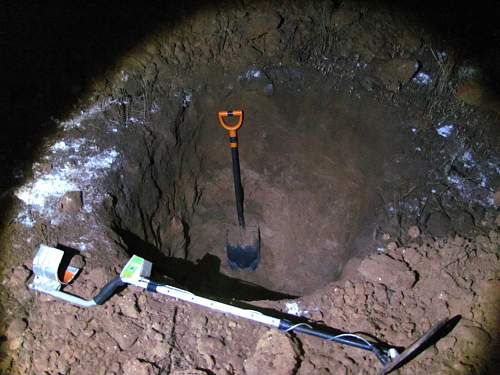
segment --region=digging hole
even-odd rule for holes
[[[111,215],[113,229],[121,236],[129,251],[148,258],[179,282],[199,290],[244,299],[275,299],[309,293],[340,277],[348,260],[369,252],[377,209],[381,204],[377,187],[389,174],[384,170],[400,149],[410,142],[407,132],[402,131],[396,115],[369,96],[352,97],[324,84],[321,73],[297,68],[271,67],[252,78],[245,78],[245,71],[236,69],[232,72],[212,70],[210,76],[193,77],[206,84],[179,98],[166,97],[158,102],[158,110],[140,133],[130,125],[121,140],[124,144],[122,170],[110,186],[115,202]],[[259,225],[261,236],[261,262],[255,271],[229,269],[225,253],[226,231],[237,224],[230,151],[226,132],[218,124],[216,114],[220,109],[244,109],[245,121],[238,134],[243,185],[245,193],[245,214],[248,224]],[[397,173],[415,173],[415,163],[410,167],[403,162],[399,164]]]

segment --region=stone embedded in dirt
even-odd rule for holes
[[[439,352],[445,352],[451,349],[456,345],[457,339],[454,337],[448,336],[450,337],[445,337],[439,340],[436,344],[436,346]]]
[[[80,254],[77,254],[71,258],[70,265],[77,268],[81,269],[86,265],[84,257]]]
[[[197,369],[190,369],[186,370],[175,370],[171,372],[171,375],[207,375],[207,371],[205,371]]]
[[[408,230],[408,234],[410,238],[415,239],[419,237],[420,235],[420,230],[418,226],[411,226]]]
[[[34,350],[33,354],[32,364],[37,374],[47,374],[46,370],[48,369],[49,365],[49,361],[50,351],[42,349],[38,350]]]
[[[221,354],[225,346],[224,342],[222,340],[212,337],[203,337],[197,342],[197,347],[199,352],[203,357],[210,368],[214,368],[216,361],[215,359],[216,355],[214,354]]]
[[[118,317],[114,316],[113,319],[117,319],[112,322],[107,330],[108,334],[114,339],[120,348],[120,349],[125,350],[129,348],[136,342],[139,337],[141,333],[141,329],[137,326],[133,324],[128,324]]]
[[[63,195],[60,201],[60,210],[67,213],[75,213],[79,211],[83,206],[83,196],[82,191],[70,191]]]
[[[416,283],[416,275],[405,263],[395,260],[384,254],[379,254],[363,260],[358,269],[361,274],[369,281],[386,285],[390,289],[396,290],[401,289],[410,289]]]
[[[241,87],[246,91],[267,96],[272,96],[274,92],[274,86],[272,80],[268,77],[266,73],[261,70],[257,68],[252,68],[245,73],[244,77],[240,81]]]
[[[494,195],[494,204],[497,208],[500,207],[500,190],[497,190]]]
[[[123,375],[151,375],[157,373],[154,368],[151,364],[140,360],[136,358],[137,359],[132,359],[123,364]]]
[[[124,315],[133,319],[137,319],[139,317],[140,311],[137,305],[136,298],[133,294],[130,298],[125,297],[123,299],[122,297],[118,303],[120,308],[120,312]]]
[[[174,257],[185,257],[186,245],[186,238],[185,227],[184,223],[182,219],[175,214],[171,219],[169,229],[169,234],[171,244],[170,247],[170,255]]]
[[[492,110],[500,114],[500,99],[496,93],[492,90],[485,84],[481,82],[477,81],[469,81],[464,84],[457,90],[456,95],[457,98],[467,104],[489,110]]]
[[[51,171],[53,168],[53,167],[52,163],[47,162],[43,162],[36,165],[37,167],[37,172],[43,173],[47,173]]]
[[[393,241],[389,243],[386,246],[386,247],[388,251],[393,251],[397,249],[398,247],[397,243]]]
[[[260,338],[257,344],[254,354],[244,362],[244,369],[248,375],[273,374],[294,374],[298,356],[293,343],[288,336],[276,331],[268,331]]]
[[[5,333],[8,341],[8,346],[10,350],[17,350],[21,346],[23,339],[23,334],[27,327],[27,322],[23,319],[14,319],[9,325]]]
[[[10,277],[7,281],[6,283],[9,288],[17,290],[23,286],[25,286],[27,281],[31,275],[31,271],[24,266],[19,266],[15,268],[14,269]]]
[[[398,58],[388,61],[379,63],[375,68],[374,74],[383,84],[388,91],[398,92],[403,84],[408,83],[418,70],[418,64],[415,60]]]
[[[486,359],[492,338],[489,333],[482,328],[477,326],[471,321],[463,319],[454,329],[450,334],[457,339],[457,342],[454,347],[470,356],[480,359]]]

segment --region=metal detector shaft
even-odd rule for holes
[[[103,303],[113,295],[120,286],[130,284],[144,289],[151,292],[155,292],[224,313],[250,320],[273,327],[285,332],[302,333],[346,345],[373,352],[384,366],[384,373],[393,369],[411,356],[414,352],[432,339],[439,327],[431,330],[400,355],[397,348],[384,345],[367,339],[357,334],[344,332],[330,328],[326,329],[321,329],[302,322],[298,323],[266,315],[258,311],[243,308],[202,297],[185,290],[150,280],[152,263],[135,255],[129,260],[120,275],[111,280],[93,299],[87,300],[60,290],[62,286],[70,281],[77,272],[74,267],[70,267],[66,270],[62,270],[65,276],[62,282],[59,278],[60,270],[60,264],[63,254],[61,250],[41,245],[33,262],[33,268],[35,275],[33,282],[29,284],[30,288],[53,296],[82,307],[92,307]],[[71,278],[66,277],[69,271]]]
[[[260,312],[231,305],[198,296],[188,291],[164,284],[158,283],[149,279],[153,263],[135,255],[129,260],[120,275],[109,281],[93,299],[88,300],[60,290],[64,283],[59,278],[59,273],[68,273],[68,270],[60,270],[60,265],[64,252],[58,249],[41,245],[33,262],[33,267],[35,275],[33,282],[29,284],[30,288],[47,294],[82,307],[92,307],[103,303],[112,296],[120,286],[130,284],[144,289],[151,292],[155,292],[212,309],[220,312],[229,314],[270,326],[286,332],[299,332],[310,335],[367,350],[374,351],[374,344],[355,335],[346,334],[339,331],[324,332],[303,323],[295,324],[289,321],[266,315]],[[73,271],[72,278],[77,271]]]
[[[130,283],[151,292],[155,292],[212,309],[220,312],[229,314],[250,320],[273,327],[286,332],[294,332],[306,334],[327,340],[369,351],[374,352],[382,364],[386,365],[388,361],[385,354],[377,348],[376,344],[360,337],[360,336],[336,330],[332,330],[328,332],[317,329],[307,324],[303,323],[294,324],[290,321],[276,318],[269,316],[257,311],[242,308],[226,304],[202,297],[196,295],[187,291],[167,285],[154,282],[145,278]]]

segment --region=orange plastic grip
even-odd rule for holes
[[[225,129],[229,131],[229,136],[232,137],[236,137],[236,131],[242,126],[243,120],[243,111],[241,110],[234,110],[232,111],[219,111],[218,114],[219,122],[221,126]],[[223,120],[227,117],[237,117],[237,122],[233,125],[228,124]]]

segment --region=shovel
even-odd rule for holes
[[[229,144],[231,149],[232,159],[232,165],[238,222],[238,227],[229,229],[226,234],[226,253],[230,267],[234,269],[238,268],[255,270],[260,260],[260,233],[258,227],[247,227],[245,223],[243,202],[244,200],[244,194],[241,182],[237,131],[243,124],[243,110],[234,110],[232,111],[222,111],[218,112],[218,117],[220,125],[229,132]],[[234,124],[228,124],[225,119],[233,116],[236,120]]]

